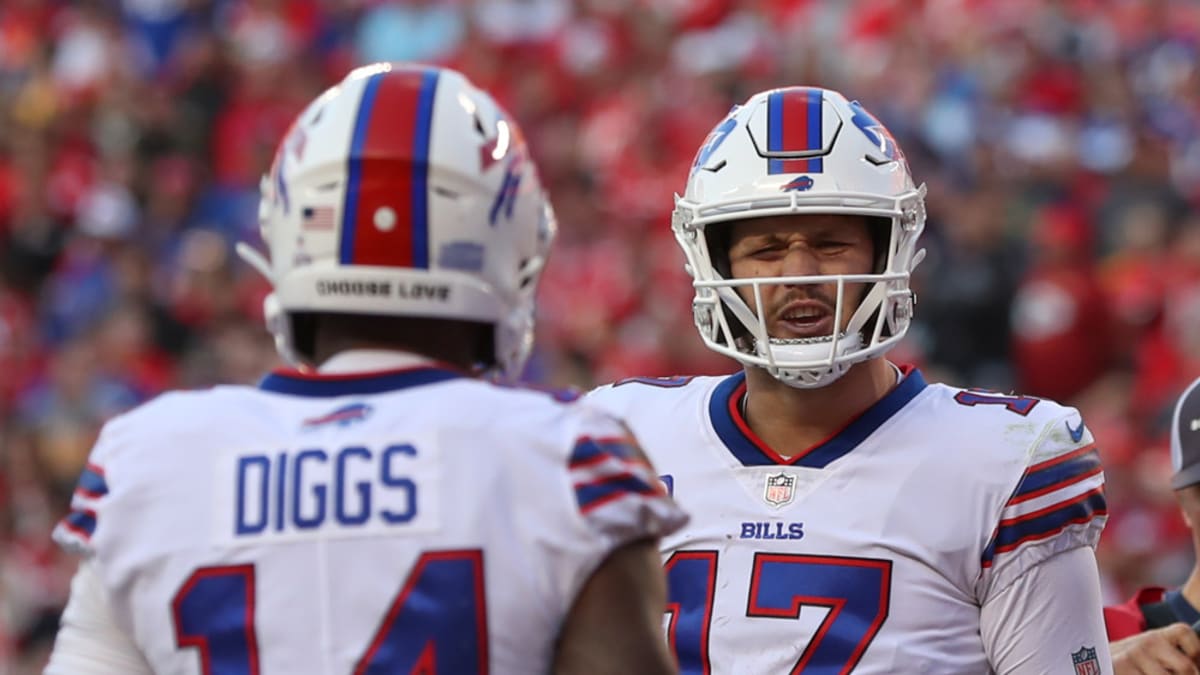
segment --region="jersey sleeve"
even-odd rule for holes
[[[1094,551],[1086,546],[1078,546],[1061,554],[1045,559],[982,604],[980,621],[981,636],[992,670],[999,675],[1019,675],[1037,673],[1086,673],[1107,674],[1113,672],[1101,607],[1101,591]]]
[[[982,556],[983,599],[1004,589],[1028,570],[1050,558],[1079,547],[1095,548],[1107,517],[1102,466],[1094,439],[1077,412],[1069,408],[1059,408],[1065,412],[1047,423],[1035,444],[1015,487],[1001,509],[998,521]]]
[[[687,518],[669,496],[634,438],[624,428],[613,428],[580,435],[574,441],[569,460],[568,469],[578,511],[591,531],[617,545],[646,537],[662,537],[675,531],[686,523]]]
[[[72,581],[69,600],[63,613],[56,639],[43,675],[151,675],[152,671],[128,634],[118,627],[106,594],[90,560],[83,560]]]
[[[119,433],[118,417],[104,426],[81,473],[71,498],[69,511],[56,526],[52,534],[54,541],[67,550],[87,558],[95,553],[94,540],[102,518],[111,501],[110,494],[110,478],[106,465]]]
[[[546,478],[553,476],[554,487],[519,502],[520,512],[529,514],[519,520],[528,528],[526,536],[536,544],[534,557],[542,568],[538,585],[548,612],[547,626],[556,626],[586,582],[616,549],[640,539],[660,538],[676,531],[686,523],[687,517],[666,492],[632,435],[622,423],[595,407],[576,402],[558,416],[561,429],[555,434],[556,444]]]

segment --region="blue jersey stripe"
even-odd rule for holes
[[[429,70],[423,74],[418,104],[413,147],[412,192],[412,263],[415,268],[428,269],[429,248],[428,233],[428,156],[431,139],[431,127],[433,108],[439,74],[434,70]]]
[[[362,152],[369,127],[369,121],[375,98],[384,74],[380,72],[369,76],[364,86],[364,90],[358,108],[351,143],[347,172],[347,181],[345,189],[345,198],[339,244],[339,259],[342,264],[353,263],[355,231],[355,225],[357,221],[358,197],[362,171]]]
[[[1035,468],[1025,475],[1010,503],[1020,503],[1051,487],[1066,485],[1098,473],[1101,469],[1101,461],[1098,453],[1092,445],[1091,449],[1081,454],[1066,456],[1060,462],[1049,464],[1039,470]]]
[[[749,436],[742,430],[743,422],[734,396],[742,390],[745,379],[744,372],[732,375],[716,387],[709,402],[709,416],[715,432],[732,454],[745,466],[793,465],[814,468],[822,468],[850,452],[925,389],[926,383],[919,370],[912,370],[895,388],[831,438],[789,459],[783,459],[756,439]]]
[[[96,516],[93,512],[76,509],[72,509],[63,520],[69,529],[90,538],[95,532],[97,520]]]
[[[604,438],[582,437],[576,441],[569,462],[571,467],[588,464],[597,463],[603,458],[614,457],[624,460],[631,460],[640,459],[640,454],[626,438]]]
[[[586,512],[612,500],[628,494],[657,495],[659,491],[642,480],[631,474],[621,474],[585,484],[575,486],[576,497],[581,512]]]
[[[77,489],[82,492],[91,497],[99,497],[108,494],[108,487],[103,475],[89,465],[84,468],[81,474],[78,482]]]
[[[373,394],[463,378],[462,374],[453,371],[435,368],[417,368],[407,370],[349,376],[306,376],[298,374],[276,372],[268,375],[258,384],[261,389],[278,393],[310,397],[330,397]]]
[[[1001,553],[1012,550],[1026,542],[1044,539],[1059,532],[1068,525],[1087,522],[1096,517],[1107,514],[1106,503],[1102,489],[1098,488],[1074,500],[1016,519],[1002,521],[992,541],[984,552],[983,559],[985,566],[989,564],[996,553]]]

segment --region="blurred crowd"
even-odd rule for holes
[[[727,108],[758,90],[792,83],[836,87],[876,113],[904,146],[916,177],[929,185],[928,259],[918,271],[918,322],[896,358],[950,383],[1052,397],[1081,407],[1106,459],[1111,519],[1100,549],[1109,601],[1140,584],[1179,582],[1192,563],[1189,538],[1167,487],[1166,429],[1172,400],[1200,370],[1200,3],[1190,0],[284,0],[4,0],[0,5],[0,674],[34,672],[52,637],[74,565],[48,539],[102,421],[169,388],[254,382],[278,361],[260,320],[265,283],[231,254],[237,240],[260,244],[256,228],[257,184],[282,133],[304,103],[355,65],[378,60],[411,60],[456,66],[501,100],[525,129],[558,212],[562,231],[542,285],[538,350],[527,379],[582,387],[624,376],[732,372],[736,365],[706,351],[692,329],[689,284],[668,225],[673,193],[681,190],[695,150]]]

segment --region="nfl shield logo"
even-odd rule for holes
[[[1072,659],[1076,675],[1097,675],[1101,672],[1095,648],[1082,647],[1079,651],[1071,654]]]
[[[777,507],[790,503],[794,496],[795,477],[782,472],[767,477],[764,498],[767,503]]]

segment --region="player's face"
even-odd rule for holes
[[[805,214],[750,219],[733,223],[729,251],[732,278],[738,279],[872,273],[873,264],[873,243],[865,217],[840,214]],[[764,284],[761,288],[764,315],[756,305],[752,287],[742,286],[737,290],[750,308],[764,317],[768,334],[773,338],[786,339],[832,336],[837,296],[837,283],[817,284]],[[864,283],[847,283],[839,332],[845,328],[865,291]]]

